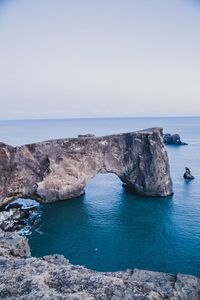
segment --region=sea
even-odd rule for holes
[[[98,136],[110,134],[127,132],[154,127],[162,127],[165,133],[179,133],[183,142],[187,142],[189,146],[166,146],[169,158],[173,183],[174,195],[166,198],[147,198],[134,195],[125,191],[118,177],[113,174],[99,174],[88,183],[85,194],[77,198],[39,206],[38,221],[32,228],[24,233],[28,238],[32,254],[38,257],[51,254],[63,254],[71,263],[85,266],[96,271],[116,271],[136,268],[171,273],[182,273],[195,275],[200,277],[200,117],[163,117],[161,118],[114,118],[82,119],[34,120],[10,121],[0,121],[0,141],[12,145],[19,145],[58,138],[77,137],[77,135],[90,133]],[[196,179],[188,182],[183,179],[184,170],[187,165]]]

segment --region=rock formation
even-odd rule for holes
[[[30,227],[38,222],[38,215],[39,205],[36,201],[23,199],[23,201],[21,200],[22,201],[17,200],[7,205],[3,211],[0,211],[0,228],[4,230],[5,231],[11,231],[20,230],[26,226],[26,227]]]
[[[26,239],[13,232],[11,233],[0,231],[0,299],[31,299],[60,300],[64,299],[83,300],[100,300],[109,299],[113,300],[148,299],[195,300],[200,299],[200,279],[194,276],[185,275],[179,274],[175,275],[134,269],[135,270],[128,270],[123,272],[103,273],[92,271],[80,266],[75,266],[71,264],[62,255],[53,255],[40,258],[31,257],[30,253],[30,249]]]
[[[36,199],[40,202],[46,203],[76,197],[84,193],[84,189],[88,181],[98,173],[113,173],[117,175],[125,185],[134,192],[140,195],[149,196],[167,196],[172,194],[172,185],[167,154],[163,144],[162,129],[158,128],[154,128],[137,132],[100,137],[90,136],[75,138],[54,140],[21,146],[15,147],[0,143],[0,206],[3,206],[15,199],[20,198]]]
[[[181,141],[180,136],[179,134],[174,134],[172,135],[168,133],[166,134],[164,134],[164,144],[169,145],[189,145],[186,143]]]
[[[190,169],[187,167],[185,167],[185,171],[184,176],[183,174],[184,179],[191,180],[195,179],[195,178],[191,173]]]

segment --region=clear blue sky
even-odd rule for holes
[[[196,0],[60,0],[35,0],[31,1],[23,0],[0,0],[0,119],[54,118],[73,117],[121,116],[174,115],[200,115],[200,1]]]

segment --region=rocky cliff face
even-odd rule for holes
[[[172,185],[167,154],[163,144],[162,129],[158,128],[146,130],[130,133],[100,137],[89,136],[69,139],[54,140],[21,146],[22,147],[14,147],[1,143],[0,146],[0,207],[17,198],[26,198],[35,199],[44,203],[76,197],[84,193],[84,189],[88,181],[98,173],[114,173],[134,192],[141,195],[150,196],[167,196],[172,194]]]
[[[15,233],[6,233],[0,230],[0,299],[47,299],[54,299],[93,300],[97,299],[101,300],[105,299],[118,300],[147,299],[158,300],[162,299],[183,300],[196,300],[200,299],[200,279],[193,276],[177,274],[176,276],[167,274],[155,272],[139,270],[128,270],[123,272],[105,273],[96,272],[80,266],[75,266],[71,264],[63,256],[59,255],[46,256],[42,258],[37,258],[31,257],[27,240],[19,236]]]

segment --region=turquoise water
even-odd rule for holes
[[[73,264],[80,264],[92,269],[103,271],[109,271],[124,270],[128,268],[138,268],[175,273],[186,273],[200,276],[200,118],[132,118],[127,119],[93,119],[30,121],[0,121],[0,140],[14,145],[61,137],[76,136],[80,133],[94,133],[98,135],[131,131],[157,126],[163,127],[165,132],[179,133],[183,141],[189,142],[189,146],[167,146],[169,156],[174,187],[174,197],[155,199],[138,197],[128,193],[122,188],[121,183],[117,177],[111,174],[103,175],[97,175],[88,185],[84,196],[74,199],[41,206],[42,216],[39,225],[34,228],[28,237],[33,255],[40,256],[55,253],[64,254]],[[191,182],[185,182],[182,178],[185,166],[189,166],[196,179]]]

